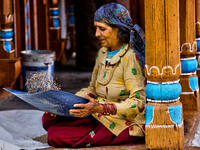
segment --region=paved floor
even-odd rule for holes
[[[78,71],[76,68],[75,63],[75,59],[73,58],[72,57],[69,61],[62,65],[55,65],[55,72],[54,70],[55,81],[60,85],[62,90],[74,94],[82,88],[87,87],[89,84],[91,78],[92,72],[90,71]],[[32,106],[13,95],[12,94],[9,98],[4,101],[0,103],[0,111],[4,110],[21,109],[38,109],[33,106]]]

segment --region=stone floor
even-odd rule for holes
[[[60,85],[62,90],[74,94],[82,88],[87,87],[89,84],[91,78],[92,72],[90,71],[79,71],[76,69],[75,62],[75,58],[72,57],[71,59],[64,64],[62,65],[55,64],[55,72],[54,70],[55,81]],[[4,110],[21,109],[38,109],[33,106],[32,106],[13,95],[12,95],[2,102],[0,102],[0,111]]]

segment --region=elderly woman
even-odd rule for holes
[[[145,78],[143,74],[144,64],[145,66],[144,33],[138,25],[132,25],[132,20],[126,8],[119,4],[113,3],[112,3],[101,6],[96,12],[94,18],[94,25],[96,28],[95,36],[99,39],[102,47],[99,51],[96,57],[96,64],[95,64],[89,88],[84,88],[75,94],[85,97],[90,101],[86,104],[75,104],[74,107],[80,107],[80,109],[71,109],[70,113],[76,117],[71,117],[56,116],[49,113],[45,113],[42,119],[44,128],[48,131],[48,144],[57,147],[80,147],[91,146],[114,145],[130,145],[139,144],[144,142],[145,108]]]

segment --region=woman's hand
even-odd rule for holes
[[[90,95],[86,93],[85,96],[89,101],[87,104],[74,104],[74,107],[79,107],[83,109],[70,109],[70,114],[72,114],[76,117],[83,118],[81,117],[87,116],[94,113],[103,113],[104,111],[104,110],[103,106],[96,101],[95,100],[95,99],[89,96]]]

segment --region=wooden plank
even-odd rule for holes
[[[195,147],[189,146],[184,149],[185,150],[199,150],[200,148],[200,147]]]

